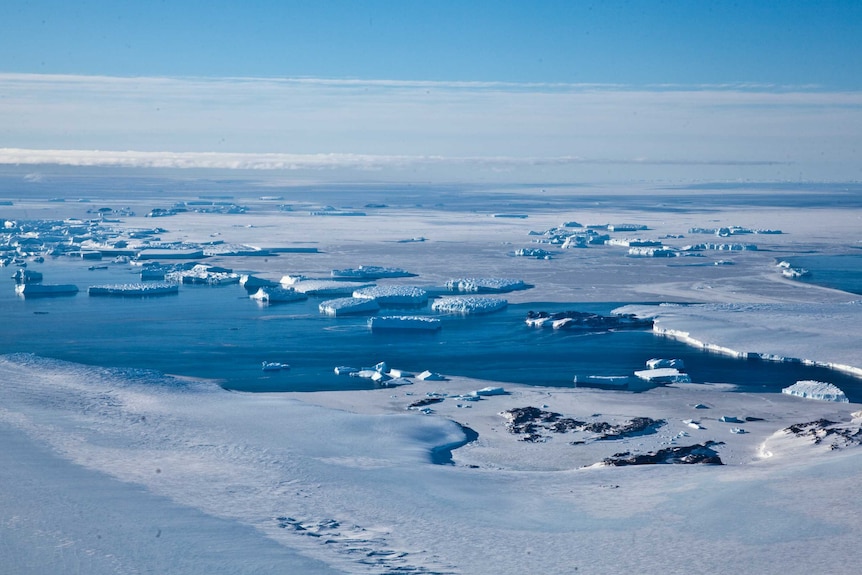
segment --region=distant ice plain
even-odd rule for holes
[[[383,573],[574,573],[664,572],[853,573],[861,562],[862,506],[854,493],[862,472],[862,452],[855,446],[833,450],[780,432],[788,426],[824,418],[859,427],[859,404],[832,404],[772,394],[737,393],[720,385],[678,384],[639,393],[503,385],[510,393],[462,406],[447,398],[428,416],[404,408],[427,392],[464,393],[496,383],[447,374],[446,382],[419,382],[403,388],[348,392],[238,394],[203,381],[179,385],[156,374],[106,370],[15,356],[0,360],[0,428],[15,448],[3,474],[2,554],[14,573],[70,572],[103,573],[163,571],[211,572],[214,547],[224,573]],[[854,253],[860,249],[862,205],[835,205],[843,190],[733,190],[727,193],[647,187],[620,189],[440,189],[437,194],[380,186],[302,188],[244,183],[195,182],[190,190],[168,179],[162,189],[123,197],[139,216],[124,219],[124,227],[165,227],[163,238],[202,242],[214,239],[259,246],[314,245],[321,253],[295,258],[232,258],[221,263],[277,280],[287,272],[319,276],[333,269],[365,265],[402,267],[437,285],[460,276],[518,277],[535,287],[505,295],[512,302],[671,302],[711,304],[684,325],[694,338],[751,351],[861,366],[862,330],[857,315],[836,313],[861,296],[782,278],[775,268],[775,258],[797,253]],[[532,245],[528,232],[549,229],[570,219],[586,224],[629,223],[647,224],[649,237],[686,234],[689,228],[725,225],[784,230],[782,235],[745,237],[759,245],[759,251],[674,260],[626,257],[622,249],[606,246],[567,250],[550,261],[511,257],[508,252]],[[657,433],[613,442],[572,446],[563,435],[528,444],[507,432],[499,411],[524,405],[545,406],[564,415],[622,420],[636,416],[662,417],[669,423]],[[685,442],[716,440],[725,466],[590,467],[614,451],[650,451],[667,445],[686,429]],[[84,217],[83,211],[112,201],[114,190],[96,192],[83,181],[65,197],[97,196],[89,205],[11,193],[1,215],[7,218]],[[140,217],[149,209],[203,194],[226,194],[254,208],[241,215],[183,214],[159,220]],[[479,439],[452,452],[453,465],[431,465],[430,451],[466,439],[458,423],[477,431]],[[308,213],[328,204],[357,209],[374,204],[364,217],[320,218]],[[121,496],[122,517],[110,516],[92,492]],[[833,314],[814,331],[800,318],[799,308]],[[760,417],[737,436],[718,417]],[[273,195],[283,196],[290,212],[272,210]],[[750,335],[757,324],[775,326],[768,337]],[[735,260],[734,265],[679,265],[721,259]],[[46,485],[48,496],[28,486],[36,478]],[[229,539],[240,543],[234,553],[221,553]],[[695,416],[704,429],[694,430],[682,422]],[[525,214],[527,218],[494,218],[499,214]],[[182,545],[159,544],[176,535]],[[691,236],[667,243],[698,241]],[[143,517],[140,529],[127,525]]]

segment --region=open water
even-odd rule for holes
[[[796,256],[785,259],[795,268],[803,268],[809,271],[809,275],[802,277],[800,281],[862,295],[862,253],[856,254],[826,255]]]
[[[528,310],[559,311],[569,309],[607,314],[622,303],[590,304],[520,304],[492,314],[473,316],[440,316],[444,325],[438,333],[371,333],[367,326],[368,316],[328,317],[318,312],[319,297],[300,302],[263,306],[249,299],[242,286],[181,286],[179,294],[146,298],[94,297],[87,295],[89,285],[136,282],[135,267],[113,264],[106,270],[89,270],[79,261],[57,260],[30,267],[45,274],[45,283],[74,283],[82,290],[75,296],[24,299],[15,294],[11,278],[0,292],[0,353],[22,352],[79,363],[109,367],[153,369],[170,374],[219,380],[225,388],[246,391],[309,391],[371,388],[371,381],[334,375],[334,366],[368,367],[384,360],[389,366],[419,373],[425,370],[497,381],[550,386],[571,386],[574,375],[631,375],[653,357],[682,358],[694,383],[732,383],[753,391],[777,391],[802,379],[829,381],[843,389],[853,401],[862,400],[862,380],[820,368],[755,360],[740,360],[708,353],[652,334],[650,330],[623,330],[612,332],[561,331],[528,327],[524,322]],[[291,364],[290,371],[262,372],[262,361],[277,361]],[[428,307],[416,310],[384,310],[381,314],[433,314]]]

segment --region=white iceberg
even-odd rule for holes
[[[249,298],[264,303],[282,303],[306,300],[308,296],[295,290],[278,287],[261,287],[254,293],[249,295]]]
[[[573,379],[574,387],[604,389],[609,389],[626,390],[628,389],[632,379],[630,376],[615,376],[585,375],[587,376],[576,375]]]
[[[405,305],[418,306],[426,304],[428,300],[428,292],[421,288],[413,286],[371,286],[358,289],[353,291],[352,295],[356,298],[372,299],[377,301],[381,305]]]
[[[420,373],[417,377],[417,379],[425,381],[444,381],[447,379],[443,375],[426,370]]]
[[[416,275],[399,268],[393,268],[378,266],[364,266],[360,265],[358,268],[334,269],[331,272],[331,277],[336,278],[373,279],[386,278],[409,277]]]
[[[506,395],[507,393],[503,387],[489,386],[472,392],[472,395],[477,396],[487,396]]]
[[[135,296],[139,297],[172,294],[177,294],[179,290],[178,284],[169,282],[150,282],[144,283],[115,284],[91,286],[87,289],[90,296],[126,296],[131,297]]]
[[[325,296],[338,296],[336,295],[350,296],[356,290],[361,288],[373,286],[375,284],[369,283],[340,281],[334,280],[298,280],[291,284],[281,281],[282,285],[290,285],[297,291],[308,295]]]
[[[448,290],[460,292],[485,292],[498,293],[526,289],[527,285],[522,280],[502,278],[460,278],[447,280],[445,286]]]
[[[368,313],[379,310],[379,305],[373,300],[348,297],[324,301],[319,304],[319,311],[328,315],[335,316],[339,316],[351,314]]]
[[[672,359],[656,358],[646,361],[646,367],[650,369],[671,368],[684,369],[684,360],[676,358]]]
[[[680,372],[677,368],[667,368],[660,368],[635,371],[634,375],[639,378],[648,382],[657,384],[676,383],[691,383],[690,375]]]
[[[456,313],[465,314],[488,313],[504,309],[508,304],[507,300],[499,298],[464,296],[451,296],[441,298],[433,302],[431,307],[433,311],[445,313]]]
[[[849,403],[849,400],[843,391],[833,384],[811,380],[803,380],[783,389],[782,393],[799,397],[818,400],[845,403]]]

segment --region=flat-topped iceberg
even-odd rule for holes
[[[335,296],[339,295],[350,296],[355,290],[373,286],[373,283],[351,282],[332,280],[300,280],[290,284],[286,284],[283,280],[281,285],[291,285],[297,291],[312,296]]]
[[[573,379],[574,387],[587,388],[606,389],[625,390],[629,389],[632,378],[626,375],[616,376],[588,375],[576,375]]]
[[[258,277],[248,274],[240,275],[240,285],[250,291],[254,290],[261,287],[271,287],[280,285],[277,282]]]
[[[16,273],[11,276],[17,283],[33,283],[42,281],[43,277],[41,273],[36,271],[19,268]]]
[[[436,331],[440,329],[442,325],[441,319],[421,316],[374,316],[369,319],[368,325],[372,331],[402,330],[419,331]]]
[[[378,266],[363,266],[361,265],[357,268],[335,269],[331,270],[331,278],[364,279],[395,278],[402,277],[411,277],[416,275],[399,268],[393,268]]]
[[[319,311],[328,315],[335,316],[339,316],[351,314],[368,313],[379,311],[379,305],[373,300],[348,297],[324,301],[319,304]]]
[[[422,288],[411,286],[371,286],[354,290],[352,294],[353,298],[370,299],[376,300],[379,305],[384,306],[388,305],[393,306],[405,305],[416,306],[426,305],[428,298],[428,292]]]
[[[88,290],[89,296],[115,296],[138,297],[177,294],[179,290],[179,284],[171,282],[151,282],[147,283],[134,283],[90,286]]]
[[[799,397],[818,400],[845,403],[849,403],[849,400],[843,391],[833,384],[829,383],[811,380],[803,380],[783,389],[782,393]]]
[[[475,314],[494,312],[505,308],[508,304],[507,300],[500,298],[468,296],[451,296],[441,298],[433,302],[431,307],[433,311],[444,313]]]
[[[249,295],[249,298],[264,303],[283,303],[306,300],[308,296],[293,289],[278,287],[260,287],[256,292]]]
[[[527,284],[521,280],[505,278],[459,278],[448,280],[445,285],[448,290],[460,292],[478,292],[499,293],[527,289]]]
[[[26,297],[43,297],[67,295],[72,295],[78,292],[77,286],[73,284],[49,284],[23,283],[15,285],[15,290],[17,294]]]
[[[648,382],[657,384],[674,383],[690,383],[691,379],[689,375],[681,372],[677,369],[668,367],[669,368],[660,368],[635,371],[634,375],[639,378]]]
[[[663,368],[669,368],[684,369],[684,360],[677,358],[670,359],[662,358],[653,358],[646,361],[646,368],[652,370]]]
[[[166,274],[164,278],[185,284],[206,285],[222,285],[239,283],[240,279],[240,275],[235,273],[228,269],[198,264],[190,269],[171,272]]]

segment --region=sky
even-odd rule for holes
[[[401,178],[657,179],[862,180],[862,73],[862,3],[854,1],[670,2],[480,1],[186,1],[160,2],[92,1],[66,2],[6,1],[0,26],[0,164],[51,162],[100,165],[241,167],[263,169],[359,170]]]

